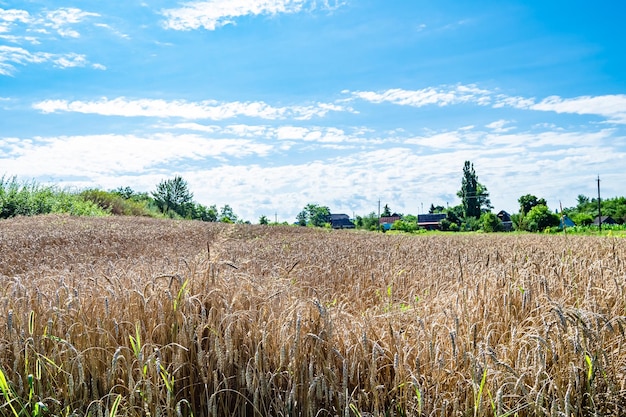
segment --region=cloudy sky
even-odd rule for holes
[[[551,208],[574,206],[578,194],[597,195],[596,178],[600,176],[603,197],[625,195],[626,133],[626,6],[619,2],[555,1],[289,0],[135,0],[113,1],[55,0],[0,0],[0,174],[75,189],[129,186],[138,191],[153,191],[159,181],[179,175],[187,180],[198,203],[230,205],[239,216],[256,223],[260,215],[291,221],[308,202],[329,206],[332,212],[364,215],[377,209],[378,200],[400,213],[418,214],[434,205],[457,205],[464,160],[473,161],[480,182],[487,187],[496,210],[518,211],[517,198],[527,193],[546,198]]]

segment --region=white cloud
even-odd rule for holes
[[[272,15],[297,13],[306,8],[311,9],[319,8],[329,10],[339,7],[343,2],[337,1],[331,2],[326,0],[319,4],[315,1],[309,0],[208,0],[204,1],[195,1],[184,3],[182,7],[161,10],[161,14],[166,18],[164,25],[167,29],[180,30],[193,30],[201,28],[208,30],[215,30],[220,27],[230,24],[235,24],[236,20],[244,16]]]
[[[57,67],[63,68],[76,67],[82,67],[87,66],[88,62],[84,55],[72,53],[64,54],[56,54],[41,52],[37,52],[33,53],[23,48],[0,45],[0,75],[12,75],[15,70],[15,65],[38,64],[42,64],[47,62],[52,63]]]
[[[610,123],[626,124],[626,95],[583,96],[574,98],[566,99],[556,96],[550,96],[535,104],[530,106],[530,109],[544,111],[553,111],[557,113],[570,113],[584,115],[596,115],[606,117]]]
[[[8,139],[0,140],[0,147],[4,155],[0,160],[0,165],[13,175],[34,176],[105,176],[129,172],[156,171],[159,164],[168,164],[183,160],[203,160],[207,158],[222,160],[226,157],[237,158],[253,155],[260,157],[267,156],[273,147],[269,144],[237,139],[211,139],[196,135],[155,134],[148,137],[142,137],[131,135],[105,135],[52,137],[15,140]]]
[[[512,107],[518,109],[585,115],[596,115],[606,118],[608,123],[626,124],[626,94],[594,96],[583,96],[572,98],[564,98],[557,96],[551,96],[537,102],[535,98],[528,98],[517,96],[509,96],[480,88],[472,84],[466,85],[460,84],[455,86],[428,87],[420,90],[390,89],[381,92],[367,91],[351,92],[343,89],[343,94],[351,94],[353,98],[358,98],[369,102],[378,104],[386,102],[404,106],[421,107],[431,105],[442,106],[471,103],[483,106],[490,105],[494,108]],[[495,128],[494,124],[491,128]]]
[[[242,116],[271,120],[291,118],[305,120],[315,117],[324,117],[331,109],[323,103],[307,106],[275,107],[263,102],[227,102],[223,103],[212,100],[197,102],[188,102],[184,100],[169,101],[158,99],[144,99],[130,100],[123,97],[109,99],[105,97],[96,101],[45,100],[34,104],[32,107],[45,113],[64,112],[72,112],[110,116],[138,117],[136,116],[167,118],[174,117],[193,120],[202,119],[220,120]],[[333,106],[333,112],[343,108],[338,106]]]
[[[416,107],[421,107],[429,105],[445,106],[449,105],[467,103],[474,103],[480,105],[488,105],[491,101],[491,92],[487,90],[481,89],[474,85],[457,85],[455,86],[450,86],[430,87],[418,90],[390,89],[382,92],[362,91],[352,92],[353,97],[374,103],[380,103],[387,102],[395,104]]]
[[[87,18],[101,16],[97,13],[87,12],[76,8],[63,8],[45,12],[44,15],[40,20],[41,24],[46,27],[52,28],[54,30],[60,35],[64,37],[69,37],[76,38],[81,35],[75,30],[69,27],[70,25],[74,25],[81,22]]]
[[[511,126],[504,127],[508,124],[512,122],[510,121],[502,119],[495,121],[490,123],[484,126],[492,130],[497,133],[503,133],[515,129],[515,127]]]

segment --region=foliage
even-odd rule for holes
[[[156,190],[151,193],[159,209],[165,214],[174,213],[183,218],[189,213],[189,204],[191,204],[193,199],[193,194],[189,191],[187,182],[181,176],[175,176],[174,178],[161,181],[157,186]]]
[[[480,218],[481,228],[484,232],[498,232],[503,230],[503,226],[502,221],[498,218],[496,214],[489,212],[487,212],[482,214]]]
[[[310,203],[306,205],[302,211],[297,215],[298,224],[302,226],[307,225],[317,227],[323,227],[331,221],[330,213],[330,209],[326,206],[322,206],[315,204]]]
[[[383,211],[381,214],[381,217],[388,217],[392,216],[392,213],[388,205],[389,204],[385,204]]]
[[[402,220],[396,220],[393,224],[391,228],[392,230],[396,230],[405,232],[410,233],[417,231],[419,228],[417,222],[418,221],[412,221],[404,219]]]
[[[259,224],[262,225],[267,225],[269,224],[269,220],[266,215],[261,215],[259,219]]]
[[[536,196],[529,194],[525,194],[527,195],[521,196],[518,200],[520,207],[520,213],[524,215],[529,213],[532,208],[538,205],[542,205],[547,206],[546,200],[543,198],[539,198],[539,200]]]
[[[525,216],[526,218],[528,231],[534,232],[538,231],[542,231],[549,227],[559,226],[560,222],[560,218],[557,214],[550,212],[547,206],[543,205],[537,205],[531,209],[529,213]]]
[[[445,207],[444,207],[440,205],[436,206],[433,204],[432,203],[429,209],[429,214],[443,213],[446,211]]]
[[[220,213],[218,218],[218,222],[219,221],[223,223],[235,223],[238,221],[238,217],[234,212],[231,206],[227,204],[220,209]]]
[[[107,215],[107,211],[90,201],[85,200],[79,195],[65,191],[58,190],[52,187],[41,186],[35,183],[20,183],[16,177],[9,178],[3,177],[0,177],[0,218],[8,218],[18,216],[30,216],[53,213],[66,213],[74,215]]]
[[[129,197],[127,193],[123,194],[95,189],[89,189],[83,191],[79,194],[84,200],[92,202],[104,210],[111,214],[116,215],[143,216],[149,216],[153,217],[157,214],[150,208],[151,199],[140,199],[131,194]]]
[[[461,198],[462,202],[464,216],[466,220],[469,218],[479,218],[482,212],[483,208],[487,210],[493,208],[489,199],[489,194],[486,187],[482,184],[478,182],[478,177],[475,172],[473,164],[469,161],[465,161],[463,171],[463,175],[461,189],[457,192],[457,196]]]
[[[580,217],[582,222],[586,223],[588,218],[591,217],[592,221],[598,216],[598,202],[597,198],[590,199],[590,198],[580,194],[577,198],[578,203],[576,207],[568,208],[564,208],[563,212],[569,216],[576,224],[580,224],[574,219]],[[600,205],[601,211],[603,216],[609,216],[614,219],[617,223],[622,224],[626,222],[626,197],[615,197],[613,198],[601,199]]]
[[[355,220],[355,226],[357,229],[361,229],[370,231],[374,231],[378,230],[379,226],[379,222],[377,214],[374,212],[370,212],[367,216],[363,217],[357,215]]]

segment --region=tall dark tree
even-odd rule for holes
[[[489,194],[486,187],[478,182],[478,178],[475,172],[473,164],[469,161],[465,161],[463,171],[463,175],[461,189],[457,194],[462,200],[463,209],[465,218],[479,218],[482,212],[482,208],[489,209],[493,208],[489,199]]]
[[[177,176],[172,179],[162,181],[157,185],[157,189],[152,194],[152,195],[158,208],[164,213],[173,212],[185,218],[193,199],[193,194],[189,191],[187,182],[181,176]]]
[[[388,205],[389,204],[385,204],[384,209],[383,207],[383,212],[381,214],[382,217],[390,217],[392,214],[390,209]]]

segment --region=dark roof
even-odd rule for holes
[[[616,224],[616,221],[610,216],[602,216],[601,219],[601,224]],[[597,218],[597,215],[592,224],[595,225],[599,225],[598,216]]]
[[[423,224],[427,223],[431,224],[434,223],[438,223],[442,220],[446,218],[448,216],[444,213],[435,213],[433,214],[419,214],[418,217],[418,224]]]
[[[504,210],[500,210],[502,211],[498,212],[497,216],[502,222],[506,222],[511,221],[511,218],[509,213]]]
[[[337,229],[351,228],[355,228],[355,224],[350,220],[348,214],[339,213],[331,214],[331,221],[330,221],[332,228]]]

